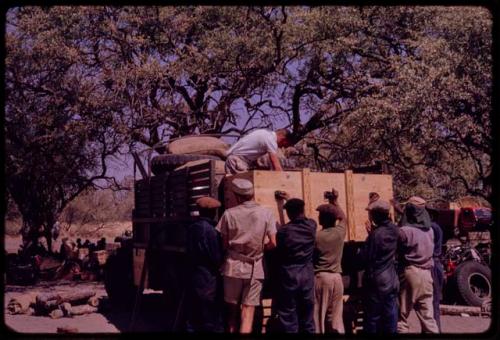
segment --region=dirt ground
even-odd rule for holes
[[[102,334],[131,332],[130,328],[132,315],[130,311],[108,308],[101,312],[70,318],[53,319],[41,316],[13,315],[8,314],[6,308],[10,299],[24,293],[35,293],[73,290],[78,289],[88,289],[95,290],[98,297],[105,297],[106,293],[102,282],[83,282],[61,281],[57,283],[51,282],[40,283],[35,286],[5,286],[4,297],[4,325],[13,332],[31,334],[37,333],[50,334],[56,333],[58,327],[66,327],[77,328],[79,333],[93,333]],[[133,332],[164,332],[169,330],[173,319],[165,310],[162,292],[146,291],[143,296],[139,311],[134,326]],[[490,328],[491,319],[486,317],[475,317],[448,316],[441,316],[443,333],[464,334],[476,334],[485,332]],[[132,226],[128,223],[120,223],[91,234],[78,235],[72,234],[62,234],[54,244],[54,249],[59,249],[63,237],[69,237],[74,240],[78,237],[95,242],[101,237],[105,236],[108,242],[112,242],[115,236],[122,234],[126,230],[130,230]],[[21,243],[21,237],[5,235],[5,250],[10,253],[16,253]],[[420,326],[416,316],[413,312],[410,316],[410,332],[415,333],[420,333]]]
[[[95,290],[97,296],[107,296],[102,282],[92,282],[78,283],[65,281],[56,284],[50,283],[43,283],[36,286],[23,287],[17,286],[6,286],[4,297],[4,322],[7,327],[14,332],[31,334],[36,333],[56,333],[58,327],[76,327],[79,333],[127,333],[131,331],[130,327],[132,315],[130,311],[118,310],[111,308],[103,312],[69,318],[53,319],[49,317],[18,315],[7,314],[6,308],[9,300],[13,297],[28,292],[43,292],[64,291],[78,289],[90,289]],[[162,308],[164,302],[161,292],[146,291],[143,297],[140,309],[135,322],[134,332],[168,332],[172,318]],[[488,330],[491,322],[490,318],[473,316],[475,317],[447,316],[441,316],[443,333],[463,334],[482,333]],[[410,317],[410,331],[415,334],[420,332],[419,322],[413,312]]]

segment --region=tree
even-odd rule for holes
[[[36,22],[22,16],[30,13],[31,9],[17,9],[10,12],[8,18],[9,31],[6,36],[6,103],[5,110],[6,162],[6,185],[23,218],[23,237],[24,241],[35,240],[40,236],[45,236],[50,249],[51,245],[51,228],[59,214],[70,201],[87,188],[99,185],[99,180],[111,183],[113,179],[107,176],[107,159],[118,151],[124,141],[114,128],[115,119],[110,101],[96,92],[89,80],[94,74],[80,67],[80,57],[70,45],[64,44],[66,37],[48,26],[51,22],[44,22],[43,9]],[[37,24],[48,29],[42,32]]]
[[[305,164],[325,170],[336,170],[369,165],[376,161],[386,163],[394,176],[397,195],[401,197],[419,194],[431,199],[444,198],[452,200],[462,195],[473,195],[489,198],[491,194],[491,169],[492,135],[490,118],[492,89],[491,16],[487,9],[460,7],[371,7],[353,8],[314,8],[291,17],[300,18],[300,25],[293,25],[295,31],[289,31],[295,40],[296,52],[292,56],[299,66],[285,70],[288,75],[285,85],[288,91],[280,100],[288,104],[283,110],[291,119],[294,127],[315,150],[314,164],[308,155],[303,156]]]
[[[337,170],[368,165],[376,160],[386,163],[394,175],[397,195],[404,197],[414,193],[430,198],[440,196],[451,199],[465,193],[489,197],[491,190],[491,125],[489,120],[491,91],[491,16],[486,9],[478,7],[100,7],[60,7],[12,9],[8,14],[6,73],[6,138],[8,190],[18,205],[27,226],[48,226],[69,201],[101,179],[112,181],[107,175],[106,160],[113,155],[152,146],[175,137],[200,133],[244,133],[256,127],[292,127],[298,146],[309,145],[314,151],[301,156],[302,163],[321,170]]]

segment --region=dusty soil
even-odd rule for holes
[[[9,330],[18,333],[26,333],[30,334],[37,333],[56,333],[58,327],[64,327],[77,328],[79,333],[116,333],[129,332],[132,315],[131,311],[127,311],[114,309],[110,306],[99,312],[86,315],[76,316],[69,318],[52,319],[46,316],[11,315],[7,313],[7,305],[11,298],[28,292],[41,293],[59,291],[61,292],[78,289],[92,290],[96,292],[96,296],[101,297],[107,296],[102,282],[78,282],[61,281],[56,284],[49,282],[42,283],[35,286],[22,287],[20,286],[8,286],[5,288],[4,301],[4,306],[5,324]],[[162,303],[162,294],[154,291],[145,291],[133,331],[136,332],[159,332],[167,330],[165,320],[167,316],[161,309]]]
[[[52,319],[48,317],[40,316],[14,315],[7,314],[7,305],[10,299],[24,293],[31,292],[39,293],[80,289],[90,289],[95,290],[97,296],[107,297],[103,282],[85,282],[62,281],[58,282],[42,282],[35,286],[5,286],[4,295],[4,321],[7,328],[13,332],[31,334],[36,333],[55,334],[58,327],[76,327],[80,333],[117,333],[130,332],[132,312],[121,309],[114,309],[110,307],[100,312],[71,318]],[[168,313],[164,308],[165,302],[161,292],[146,291],[143,297],[134,327],[134,332],[164,332],[169,330],[173,319],[172,312]],[[465,334],[486,332],[490,327],[491,319],[484,317],[471,317],[449,316],[445,315],[441,317],[443,333]],[[96,229],[100,226],[87,226],[78,232],[62,233],[59,238],[54,244],[54,250],[59,249],[62,238],[69,237],[74,240],[78,237],[94,242],[105,236],[108,242],[112,242],[116,236],[120,235],[126,230],[131,230],[131,223],[125,222],[110,225],[102,229]],[[21,237],[5,235],[5,249],[10,253],[16,253],[21,243]],[[415,333],[420,332],[420,324],[413,312],[410,316],[410,332]]]
[[[17,295],[27,292],[43,292],[64,291],[78,289],[90,289],[95,290],[97,296],[107,296],[102,282],[92,282],[78,283],[65,281],[55,284],[50,282],[42,283],[35,286],[24,287],[16,286],[7,286],[5,290],[4,301],[5,325],[13,332],[30,334],[37,333],[55,333],[58,327],[76,327],[80,333],[126,333],[131,331],[130,327],[132,315],[131,311],[121,310],[110,308],[98,313],[70,318],[52,319],[50,317],[18,315],[7,314],[6,307],[9,300]],[[165,303],[161,292],[147,290],[143,296],[139,312],[137,316],[133,332],[167,332],[173,319],[172,315],[165,311]],[[491,319],[486,317],[471,317],[449,316],[441,316],[443,333],[465,334],[486,332],[490,327]],[[410,332],[415,333],[420,333],[420,325],[414,313],[410,314]]]

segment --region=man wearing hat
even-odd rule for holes
[[[219,201],[210,197],[201,197],[196,202],[199,212],[200,219],[188,227],[187,232],[187,254],[190,268],[189,269],[188,294],[187,331],[192,332],[223,332],[222,308],[223,304],[222,299],[222,278],[219,271],[223,261],[223,256],[222,241],[219,233],[215,228],[216,223],[215,218],[217,210],[221,205]]]
[[[284,207],[290,221],[279,228],[276,237],[277,243],[276,254],[278,280],[275,301],[275,310],[277,317],[277,330],[288,333],[314,333],[314,320],[313,316],[314,306],[314,282],[313,257],[316,229],[316,222],[304,216],[304,200],[293,198],[285,203]]]
[[[314,258],[315,286],[315,298],[314,317],[316,333],[337,333],[344,334],[345,331],[343,321],[343,300],[342,300],[344,289],[341,273],[342,272],[341,263],[345,237],[346,233],[344,213],[340,207],[332,204],[324,204],[317,207],[319,214],[319,223],[323,229],[317,232]]]
[[[398,311],[397,306],[397,295],[399,287],[399,279],[396,270],[395,257],[397,249],[398,235],[398,231],[397,226],[390,220],[390,204],[386,201],[378,199],[371,202],[367,208],[371,227],[367,228],[368,236],[361,250],[359,261],[364,269],[363,286],[365,291],[364,302],[364,323],[363,328],[364,332],[373,334],[377,333],[394,334],[397,330]]]
[[[243,137],[230,148],[227,153],[227,158],[225,164],[226,173],[233,174],[244,172],[256,167],[257,161],[261,156],[267,155],[273,170],[282,171],[282,167],[277,154],[279,147],[286,147],[291,145],[292,137],[291,132],[285,129],[280,129],[276,131],[272,131],[264,129],[259,129],[249,133]]]
[[[404,213],[401,219],[398,240],[400,257],[403,267],[403,271],[400,294],[399,298],[400,302],[400,309],[398,325],[398,333],[405,333],[409,332],[408,318],[411,310],[415,309],[417,316],[420,321],[423,333],[439,333],[437,324],[434,318],[433,305],[433,283],[431,274],[431,270],[433,266],[434,234],[432,229],[430,217],[425,208],[425,200],[416,196],[412,196],[407,202],[405,208]]]
[[[236,332],[238,323],[240,333],[251,333],[255,306],[260,306],[262,289],[264,279],[263,260],[264,246],[267,250],[276,246],[276,221],[272,211],[257,204],[254,200],[253,183],[245,179],[237,178],[232,180],[232,189],[239,205],[226,210],[221,218],[217,227],[221,234],[226,253],[223,270],[224,280],[224,299],[228,306],[228,329],[230,333]]]

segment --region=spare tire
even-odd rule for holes
[[[457,287],[456,287],[460,297],[464,302],[471,306],[481,306],[485,300],[491,298],[492,289],[491,282],[491,271],[489,267],[475,261],[467,261],[462,263],[456,268],[455,274],[455,280]]]
[[[216,156],[211,155],[189,154],[164,154],[154,157],[151,161],[151,171],[156,175],[162,174],[168,171],[171,171],[176,168],[190,161],[203,160],[203,159],[214,160],[220,160],[220,158]]]

